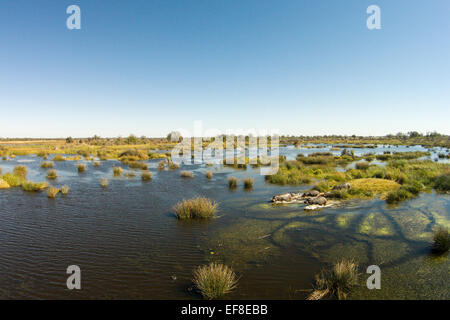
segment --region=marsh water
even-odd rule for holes
[[[50,184],[57,186],[68,185],[71,191],[65,196],[60,194],[54,199],[48,199],[45,193],[25,193],[19,187],[0,191],[0,298],[53,299],[201,299],[190,287],[193,268],[211,261],[222,262],[233,267],[240,277],[238,289],[225,297],[232,299],[304,299],[310,291],[316,272],[341,258],[354,258],[360,264],[361,280],[352,299],[450,299],[450,264],[448,255],[434,256],[430,254],[431,231],[437,224],[450,227],[450,196],[428,192],[394,207],[379,199],[351,201],[339,207],[312,212],[304,211],[302,204],[273,206],[269,201],[273,195],[310,188],[266,184],[258,169],[237,170],[220,166],[193,165],[183,166],[178,170],[157,171],[158,160],[147,161],[153,174],[153,181],[142,182],[138,170],[135,177],[112,177],[112,167],[121,163],[103,160],[98,168],[88,161],[54,162],[59,178]],[[209,221],[178,221],[171,209],[179,200],[205,195],[219,203],[218,217]],[[14,159],[0,162],[4,174],[20,164],[28,166],[28,180],[45,181],[46,169],[40,168],[41,158],[34,156],[19,156]],[[382,290],[367,290],[365,268],[374,264],[382,269]],[[68,290],[66,286],[66,267],[77,264],[81,269],[81,290]],[[235,191],[229,191],[226,179],[230,174],[239,178],[252,177],[256,180],[252,191],[244,191],[241,183]],[[376,149],[354,149],[356,154],[388,151],[426,151],[420,147],[399,147],[381,146]],[[311,149],[282,148],[281,153],[293,160],[297,154],[331,150],[329,146]],[[183,179],[179,175],[182,169],[194,171],[194,179]],[[77,173],[77,162],[87,163],[86,173]],[[99,181],[102,177],[109,179],[108,188],[102,188]],[[214,177],[209,180],[204,176],[207,170],[213,171]],[[432,152],[433,160],[440,150]]]

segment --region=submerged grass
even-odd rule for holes
[[[210,300],[219,298],[230,292],[236,288],[238,283],[238,279],[236,275],[231,268],[221,264],[211,263],[208,265],[200,266],[194,270],[194,274],[193,281],[197,288],[205,299],[209,299]]]
[[[178,219],[203,219],[210,218],[214,216],[218,207],[217,203],[207,198],[201,197],[191,199],[187,200],[182,200],[184,201],[178,203],[173,207],[173,211],[174,211]]]

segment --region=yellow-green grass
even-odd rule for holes
[[[167,163],[163,160],[159,162],[158,165],[158,170],[164,170],[166,164]]]
[[[10,188],[10,186],[6,181],[1,178],[0,179],[0,189],[6,189]]]
[[[54,180],[58,177],[57,172],[56,170],[52,169],[48,171],[47,174],[47,179]]]
[[[106,178],[102,178],[101,180],[100,178],[100,183],[102,187],[102,188],[106,188],[108,186],[109,182]]]
[[[50,186],[47,190],[47,197],[50,198],[55,198],[56,196],[60,191],[59,189],[52,186]]]
[[[18,176],[20,176],[24,178],[26,178],[27,172],[27,167],[23,166],[17,166],[13,169],[13,173]]]
[[[61,192],[63,195],[67,195],[68,194],[70,190],[69,186],[66,185],[62,186],[61,191]]]
[[[120,167],[114,166],[116,167],[111,168],[113,169],[113,175],[116,176],[120,176],[122,173],[123,169]]]
[[[173,207],[173,211],[174,211],[178,219],[205,219],[210,218],[214,216],[218,207],[217,203],[207,198],[201,197],[191,199],[182,201],[178,203]]]
[[[169,164],[169,169],[171,170],[175,170],[179,168],[179,165],[177,163],[171,162]]]
[[[384,199],[389,192],[397,190],[401,186],[397,182],[390,180],[374,178],[363,178],[361,179],[357,179],[349,181],[351,193],[349,194],[358,195],[374,195],[372,196],[378,195]]]
[[[152,173],[150,172],[143,172],[141,176],[142,181],[148,181],[152,180]]]
[[[54,163],[50,161],[46,161],[41,163],[41,168],[53,168],[54,164]]]
[[[5,173],[1,178],[11,187],[19,187],[25,180],[25,179],[22,175],[18,175],[13,173]]]
[[[48,187],[48,183],[46,182],[35,183],[30,181],[24,181],[21,186],[23,190],[23,191],[32,192],[39,192],[47,188]]]
[[[53,161],[65,161],[66,159],[64,156],[60,155],[56,155],[53,157]]]
[[[211,263],[209,265],[199,266],[194,270],[194,274],[193,281],[196,287],[204,298],[209,300],[221,298],[222,297],[236,288],[238,283],[238,279],[236,275],[230,267],[221,264]]]

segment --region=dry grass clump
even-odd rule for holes
[[[342,260],[333,265],[332,269],[328,271],[322,270],[315,278],[315,282],[314,291],[308,296],[307,300],[319,300],[327,296],[339,299],[346,299],[351,292],[353,288],[357,283],[358,273],[358,264],[351,260]]]
[[[100,166],[100,162],[96,161],[93,163],[94,168],[95,167],[99,167]]]
[[[187,200],[182,200],[184,201],[178,203],[173,207],[173,211],[174,211],[178,219],[204,219],[213,217],[217,209],[218,205],[217,203],[207,198],[201,197],[191,199]]]
[[[50,186],[47,190],[47,197],[50,198],[55,198],[56,196],[60,191],[59,189],[52,186]]]
[[[171,162],[169,164],[169,169],[171,170],[175,170],[179,168],[179,165],[177,163]]]
[[[109,184],[109,181],[107,179],[103,178],[101,180],[100,178],[100,183],[102,187],[102,188],[106,188]]]
[[[204,298],[211,300],[219,298],[228,293],[237,287],[238,279],[236,275],[231,268],[221,264],[211,263],[209,265],[205,265],[197,267],[194,271],[194,275],[193,282]]]
[[[61,192],[63,195],[67,195],[68,194],[70,190],[69,186],[65,185],[61,188]]]
[[[52,169],[48,171],[47,174],[47,178],[51,180],[55,180],[57,177],[57,171],[53,169]]]
[[[193,173],[190,171],[182,171],[180,175],[182,176],[180,177],[187,178],[193,178]]]
[[[53,162],[49,161],[44,161],[46,162],[42,162],[40,167],[43,168],[53,168],[54,164]]]
[[[158,165],[158,170],[164,170],[165,166],[165,163],[167,163],[163,160],[159,162]]]
[[[230,177],[226,180],[228,180],[228,185],[230,189],[235,189],[237,187],[238,179],[235,177]]]
[[[86,165],[81,163],[77,164],[77,169],[79,173],[82,173],[86,171]]]
[[[120,176],[122,173],[123,169],[120,167],[115,167],[111,168],[113,169],[113,175],[116,176]]]
[[[10,186],[6,181],[1,178],[0,179],[0,189],[6,189],[10,188]]]
[[[213,175],[212,171],[207,171],[206,174],[206,178],[210,179],[214,176]]]
[[[61,155],[56,155],[53,157],[53,161],[65,161],[66,159]]]
[[[244,188],[247,189],[251,189],[253,188],[254,180],[253,178],[246,178],[243,180],[244,184]]]
[[[48,184],[46,182],[36,183],[29,181],[24,181],[21,186],[23,191],[32,192],[39,192],[47,188]]]
[[[152,180],[152,173],[150,172],[143,172],[141,176],[142,181],[148,181]]]
[[[432,252],[438,254],[442,254],[448,252],[450,248],[450,237],[448,229],[443,227],[439,227],[434,233],[433,235],[433,239]]]

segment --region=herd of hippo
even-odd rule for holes
[[[328,199],[331,198],[332,192],[327,192],[323,193],[316,190],[311,190],[304,192],[295,192],[278,195],[273,196],[272,201],[274,203],[279,204],[302,203],[306,204],[305,210],[314,210],[322,208],[331,206],[340,202],[338,201]],[[351,187],[349,183],[345,183],[337,185],[333,188],[334,191],[339,190],[347,190]]]

